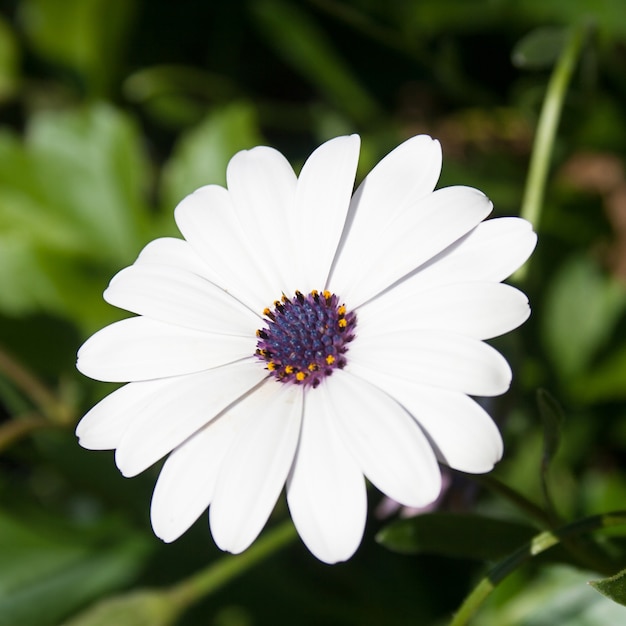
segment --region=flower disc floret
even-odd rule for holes
[[[342,369],[346,364],[346,354],[349,342],[353,340],[356,323],[356,315],[352,312],[348,312],[344,304],[340,304],[337,296],[328,291],[319,292],[315,290],[305,296],[298,290],[290,300],[284,293],[280,301],[274,301],[274,309],[266,308],[264,314],[268,321],[266,327],[257,331],[258,339],[256,353],[259,358],[266,362],[266,368],[279,382],[301,384],[315,388],[337,368]]]

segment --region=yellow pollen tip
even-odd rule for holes
[[[327,364],[330,365],[332,365],[335,361],[335,357],[332,355],[327,355],[326,359],[325,359]]]
[[[297,373],[295,377],[298,381],[301,381],[305,379],[306,375],[305,373],[300,371],[300,372]]]
[[[328,300],[330,299],[332,295],[330,291],[326,290],[323,293],[323,297]]]
[[[294,371],[294,367],[291,365],[287,365],[284,370],[286,374],[292,374]]]
[[[346,311],[346,309],[345,305],[341,305],[337,310],[338,315],[341,316],[345,315]]]
[[[266,307],[263,311],[263,315],[267,316],[269,315],[271,311],[270,309]]]
[[[318,295],[318,291],[316,290],[312,290],[310,293],[310,295],[314,297],[314,296]]]
[[[267,369],[270,371],[274,371],[276,368],[276,366],[274,362],[273,361],[269,361],[267,365]]]
[[[307,368],[309,371],[313,371],[317,370],[317,365],[314,363],[310,363]]]
[[[344,328],[347,327],[347,321],[343,318],[338,320],[338,325],[340,328]]]

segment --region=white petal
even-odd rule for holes
[[[175,238],[163,237],[152,241],[145,246],[136,259],[135,264],[153,264],[175,268],[209,278],[210,269],[187,241]]]
[[[326,284],[330,270],[344,226],[354,185],[359,153],[360,139],[357,134],[333,139],[323,144],[312,153],[305,163],[298,179],[295,208],[295,230],[298,252],[306,282],[297,288],[304,292],[314,289],[323,289]]]
[[[114,276],[104,295],[105,300],[113,305],[150,318],[175,325],[208,332],[248,337],[253,336],[260,322],[260,318],[229,294],[207,280],[195,274],[173,268],[148,264],[138,264],[124,269]]]
[[[283,385],[271,380],[229,410],[241,415],[241,426],[222,466],[209,514],[211,530],[216,544],[223,550],[238,553],[246,549],[255,539],[265,524],[282,489],[292,464],[299,436],[302,413],[302,388],[294,385]]]
[[[356,191],[351,201],[347,221],[347,227],[342,238],[338,263],[347,263],[351,266],[360,263],[371,254],[377,235],[385,230],[388,225],[402,213],[433,192],[441,171],[442,159],[441,147],[438,141],[426,135],[418,135],[407,140],[386,155],[365,178]]]
[[[520,218],[507,217],[492,219],[483,222],[461,239],[405,279],[408,289],[415,293],[437,286],[468,281],[488,281],[499,282],[507,278],[527,260],[536,245],[537,238],[530,223]]]
[[[428,387],[384,373],[377,373],[376,383],[410,412],[426,433],[434,448],[440,461],[455,469],[470,473],[482,473],[490,471],[496,462],[500,460],[503,450],[502,438],[498,429],[491,418],[480,405],[464,394],[456,391]]]
[[[486,196],[479,191],[468,187],[449,187],[435,192],[401,213],[383,232],[370,233],[370,255],[347,262],[340,258],[332,279],[330,290],[339,294],[354,308],[371,298],[438,254],[472,229],[490,213],[492,205]]]
[[[255,349],[255,338],[206,333],[161,322],[144,317],[134,317],[117,322],[100,330],[84,343],[78,354],[77,368],[84,374],[98,380],[112,382],[122,382],[144,380],[187,374],[227,364],[252,355]]]
[[[426,385],[457,390],[474,396],[491,396],[503,394],[509,387],[512,375],[508,363],[495,349],[479,340],[459,335],[438,331],[409,330],[369,336],[361,331],[351,345],[347,356],[349,370],[375,384],[377,372],[390,372],[395,376]]]
[[[80,445],[85,448],[95,450],[115,449],[119,444],[136,411],[147,403],[163,389],[167,389],[169,380],[155,380],[127,384],[107,396],[94,406],[81,420],[78,424],[76,430]]]
[[[316,390],[305,396],[303,423],[295,461],[287,485],[287,500],[292,518],[300,536],[307,547],[317,558],[327,563],[344,561],[351,557],[360,543],[364,530],[367,512],[367,501],[364,477],[358,465],[338,434],[334,422],[334,415],[329,412]]]
[[[528,299],[522,292],[510,286],[498,283],[472,282],[446,285],[425,291],[410,291],[411,281],[406,281],[358,309],[358,331],[365,329],[368,334],[385,333],[390,326],[396,331],[415,329],[440,330],[463,334],[479,339],[489,339],[506,333],[522,324],[530,314]]]
[[[209,268],[207,278],[232,294],[252,309],[259,312],[277,297],[279,285],[269,283],[261,265],[251,252],[248,234],[248,229],[242,227],[234,207],[231,196],[227,190],[217,185],[208,185],[197,190],[182,200],[175,210],[175,217],[178,227],[185,238]]]
[[[442,461],[454,469],[470,473],[483,473],[491,471],[496,463],[502,458],[503,444],[499,430],[487,412],[475,401],[461,393],[428,388],[422,388],[419,393],[413,395],[415,407],[415,417],[434,443]]]
[[[208,508],[213,496],[221,464],[237,432],[237,422],[227,414],[212,421],[173,451],[163,465],[152,497],[151,510],[152,527],[156,535],[166,542],[172,542],[182,535],[198,518]]]
[[[294,206],[297,178],[289,163],[281,153],[269,147],[258,147],[237,153],[229,163],[227,171],[228,187],[242,231],[246,233],[249,250],[259,267],[268,272],[270,283],[274,285],[274,291],[267,299],[264,306],[270,303],[284,292],[291,295],[298,284],[296,268],[293,262],[295,242],[293,230]]]
[[[429,504],[439,496],[441,485],[441,476],[433,450],[414,420],[398,403],[377,387],[343,370],[338,370],[315,390],[322,393],[327,410],[331,413],[347,447],[351,450],[366,477],[381,491],[403,505],[419,507]]]
[[[169,384],[163,387],[129,415],[129,423],[116,451],[116,463],[121,472],[127,477],[139,474],[177,446],[260,382],[267,374],[255,358],[199,373],[168,379]]]
[[[359,224],[366,231],[375,233],[411,205],[433,192],[441,171],[442,155],[440,142],[427,135],[418,135],[407,140],[398,146],[383,158],[365,178],[355,193],[351,206],[351,212],[356,211],[353,219],[352,228]]]

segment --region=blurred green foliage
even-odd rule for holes
[[[77,447],[72,428],[83,412],[111,389],[84,379],[73,370],[75,350],[91,332],[124,314],[105,305],[100,295],[114,273],[132,261],[147,240],[176,233],[172,213],[178,200],[205,183],[224,183],[226,163],[236,151],[264,142],[278,147],[297,167],[317,143],[339,133],[358,132],[364,137],[360,175],[402,139],[424,131],[440,138],[445,152],[442,183],[480,186],[494,201],[497,215],[517,215],[535,126],[548,75],[566,27],[587,23],[589,35],[564,111],[539,233],[540,241],[523,288],[530,296],[534,315],[524,328],[496,343],[514,366],[513,391],[488,407],[503,430],[507,453],[494,474],[539,504],[548,488],[557,514],[565,519],[623,507],[626,494],[626,225],[626,15],[623,0],[307,0],[258,0],[226,2],[119,0],[3,0],[0,11],[0,626],[54,626],[114,592],[175,583],[217,557],[203,518],[176,544],[165,546],[152,536],[147,515],[156,470],[129,482],[117,474],[110,453],[87,453]],[[301,545],[293,546],[191,610],[179,625],[343,624],[430,624],[451,614],[489,560],[528,536],[519,514],[498,497],[457,476],[441,506],[448,514],[470,515],[472,550],[450,552],[450,536],[459,540],[458,521],[440,525],[428,517],[384,530],[412,555],[391,553],[372,537],[387,524],[372,513],[364,543],[352,562],[330,568],[316,562]],[[508,580],[478,622],[482,626],[514,624],[612,625],[624,618],[598,593],[582,608],[581,582],[595,576],[558,565],[534,577],[532,566]],[[544,423],[534,395],[543,386],[563,408],[565,423],[549,429],[550,471],[541,476]],[[490,516],[489,525],[476,524],[475,512]]]
[[[625,582],[626,574],[626,570],[622,570],[617,574],[611,577],[602,580],[594,581],[590,581],[591,586],[604,595],[610,598],[620,605],[626,605],[626,587]]]

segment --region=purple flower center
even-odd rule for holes
[[[256,355],[266,363],[266,369],[279,381],[317,387],[325,377],[331,375],[334,369],[344,367],[346,363],[347,344],[354,338],[354,329],[356,325],[356,313],[346,311],[345,304],[338,305],[338,297],[328,291],[321,292],[313,291],[306,296],[297,290],[294,297],[290,299],[283,295],[281,300],[274,302],[274,309],[265,308],[264,315],[268,320],[265,327],[256,332],[258,338]]]

